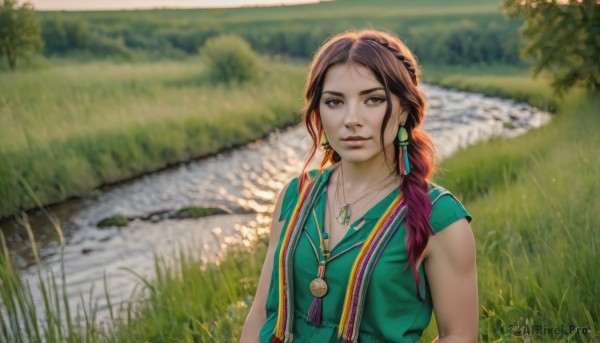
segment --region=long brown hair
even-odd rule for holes
[[[407,205],[405,224],[408,235],[406,240],[408,260],[405,267],[411,266],[418,291],[422,283],[416,265],[427,244],[429,237],[433,232],[429,219],[431,212],[431,203],[427,195],[428,182],[434,171],[434,148],[431,138],[422,130],[421,126],[425,113],[425,98],[418,86],[420,73],[419,67],[413,54],[395,34],[373,30],[364,30],[356,32],[348,32],[336,35],[317,51],[312,62],[305,89],[305,103],[303,115],[307,129],[312,139],[313,143],[300,180],[299,190],[306,181],[306,169],[319,147],[321,135],[324,131],[319,112],[319,107],[324,79],[329,69],[336,64],[356,63],[369,69],[383,86],[388,97],[393,94],[398,97],[403,108],[409,111],[405,125],[409,138],[408,154],[411,170],[405,177],[400,187]],[[383,149],[385,129],[392,115],[391,101],[388,101],[380,135]],[[337,162],[341,157],[333,150],[325,153],[321,162],[321,169],[329,162]],[[400,174],[399,147],[395,144],[394,162],[396,173]]]

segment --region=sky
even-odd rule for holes
[[[256,6],[281,5],[289,5],[303,3],[309,3],[320,2],[317,0],[29,0],[37,10],[109,10],[132,9],[171,8],[200,8],[229,7]]]

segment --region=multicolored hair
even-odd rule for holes
[[[372,30],[364,30],[356,32],[348,32],[336,35],[317,51],[312,62],[305,90],[305,103],[303,115],[307,129],[313,141],[299,184],[299,191],[303,188],[307,173],[306,171],[320,144],[320,138],[324,130],[319,113],[319,107],[324,80],[329,69],[334,65],[354,63],[368,68],[383,86],[388,97],[393,94],[399,98],[401,106],[409,112],[405,125],[409,137],[408,156],[411,167],[410,173],[405,176],[400,188],[407,205],[405,224],[407,232],[407,251],[408,259],[406,267],[411,266],[418,291],[422,283],[418,271],[418,262],[433,231],[429,220],[432,205],[427,195],[429,181],[434,171],[434,160],[435,152],[432,140],[421,128],[425,113],[425,98],[418,86],[419,82],[420,70],[415,57],[402,41],[395,34]],[[383,149],[383,138],[385,129],[391,118],[393,110],[399,113],[398,109],[392,109],[392,102],[388,101],[380,135]],[[341,157],[332,149],[325,153],[321,162],[321,170],[326,164],[339,161]],[[397,173],[400,174],[400,151],[395,143],[394,163]]]

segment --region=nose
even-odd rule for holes
[[[351,128],[362,125],[362,115],[360,106],[358,102],[351,101],[346,108],[346,111],[344,120],[344,124],[347,128]]]

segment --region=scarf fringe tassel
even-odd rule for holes
[[[319,298],[315,297],[312,302],[309,310],[307,318],[307,322],[315,326],[321,326],[322,320],[322,298]]]

